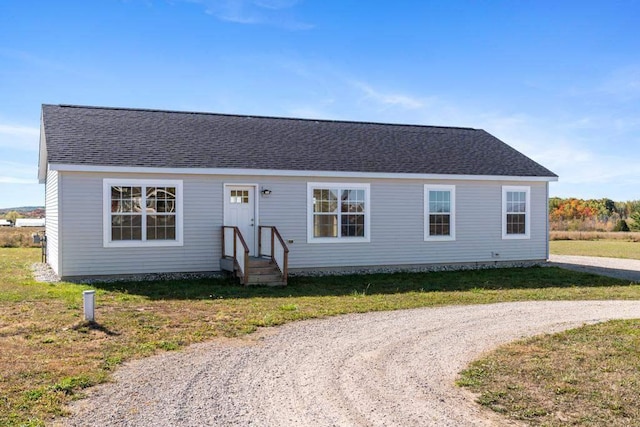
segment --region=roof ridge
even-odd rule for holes
[[[113,107],[80,105],[74,104],[43,104],[43,106],[49,106],[65,108],[69,108],[106,110],[142,112],[153,112],[177,114],[187,114],[209,116],[215,116],[247,118],[285,120],[314,122],[337,123],[375,125],[405,127],[411,127],[445,129],[467,130],[474,131],[485,131],[482,129],[478,129],[469,127],[449,126],[397,123],[392,123],[365,121],[330,119],[319,119],[291,117],[274,116],[241,114],[219,113],[157,109],[149,108]]]

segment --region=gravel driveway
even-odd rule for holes
[[[478,407],[468,392],[453,385],[458,372],[479,355],[501,344],[518,338],[615,318],[640,318],[640,301],[592,301],[588,302],[527,302],[435,308],[347,315],[328,319],[297,322],[276,328],[266,329],[243,339],[221,340],[191,346],[183,351],[167,353],[126,364],[115,373],[115,382],[94,388],[87,399],[74,403],[71,409],[74,415],[61,421],[64,425],[139,426],[467,426],[516,425]]]

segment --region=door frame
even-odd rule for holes
[[[227,211],[229,203],[227,195],[228,187],[250,187],[253,198],[254,204],[254,240],[253,238],[254,247],[249,247],[250,256],[259,256],[258,251],[259,244],[258,240],[259,218],[259,204],[258,189],[259,185],[255,183],[223,183],[223,191],[222,195],[223,199],[223,225],[227,225]]]

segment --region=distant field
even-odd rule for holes
[[[550,231],[550,241],[565,240],[605,240],[628,241],[640,242],[640,232],[610,232],[588,231]]]
[[[550,253],[560,255],[569,255],[588,256],[633,259],[640,259],[640,242],[615,240],[558,240],[550,242]]]
[[[34,245],[32,235],[35,233],[44,231],[44,228],[40,227],[0,227],[0,248],[17,248],[40,247],[39,243]]]

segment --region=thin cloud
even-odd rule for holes
[[[21,150],[34,151],[38,150],[40,130],[37,128],[23,126],[10,124],[4,124],[0,123],[0,147],[6,147],[17,150]]]
[[[637,161],[635,156],[617,155],[596,150],[598,140],[612,138],[611,133],[615,131],[612,127],[608,126],[604,133],[583,132],[585,128],[590,130],[593,121],[603,122],[593,117],[578,118],[568,122],[568,126],[554,118],[538,117],[521,114],[512,115],[487,114],[480,115],[482,127],[507,143],[559,175],[564,196],[580,197],[584,194],[600,192],[601,196],[621,200],[634,196],[625,194],[623,186],[640,185],[640,176],[637,172]]]
[[[424,100],[398,93],[384,93],[375,89],[366,83],[360,82],[354,82],[353,85],[358,89],[363,92],[366,98],[377,102],[384,105],[401,107],[405,109],[419,109],[427,106]]]
[[[631,158],[619,156],[598,154],[582,146],[567,143],[560,146],[550,146],[542,150],[538,155],[540,161],[560,176],[558,184],[552,183],[551,188],[551,195],[562,197],[600,198],[604,197],[618,201],[638,199],[638,189],[640,185],[640,175],[633,172],[637,169],[636,161]]]
[[[40,132],[39,129],[31,127],[12,125],[0,124],[0,133],[13,134],[11,135],[34,136],[39,136]]]
[[[619,133],[630,133],[640,131],[640,118],[635,114],[622,115],[618,110],[615,112],[607,112],[601,115],[595,115],[578,118],[564,123],[564,127],[567,129],[571,129],[587,131],[597,131],[605,129],[613,130]]]
[[[38,184],[38,180],[36,179],[26,179],[13,177],[5,176],[0,176],[0,183],[5,184],[17,184],[21,185],[28,184]]]
[[[2,48],[4,49],[0,49],[0,55],[6,58],[20,61],[41,68],[56,70],[61,71],[70,71],[70,69],[66,66],[61,63],[49,60],[39,57],[27,52]]]
[[[640,97],[640,66],[634,65],[615,70],[606,78],[600,89],[601,92],[628,100]]]
[[[36,178],[36,171],[33,165],[18,162],[6,161],[0,161],[0,183],[5,184],[37,184],[38,180]]]
[[[289,30],[308,30],[314,28],[314,25],[300,21],[294,17],[291,11],[299,2],[298,0],[182,0],[191,3],[199,4],[205,7],[205,13],[213,16],[220,20],[228,22],[247,25],[263,25],[281,28]]]
[[[290,8],[296,5],[300,0],[254,0],[253,3],[258,6],[269,9],[276,10]]]
[[[40,56],[35,55],[29,52],[10,49],[0,48],[0,56],[5,58],[23,63],[33,67],[55,72],[59,72],[83,78],[101,76],[103,72],[96,70],[80,69],[72,67],[65,63],[56,61]]]

